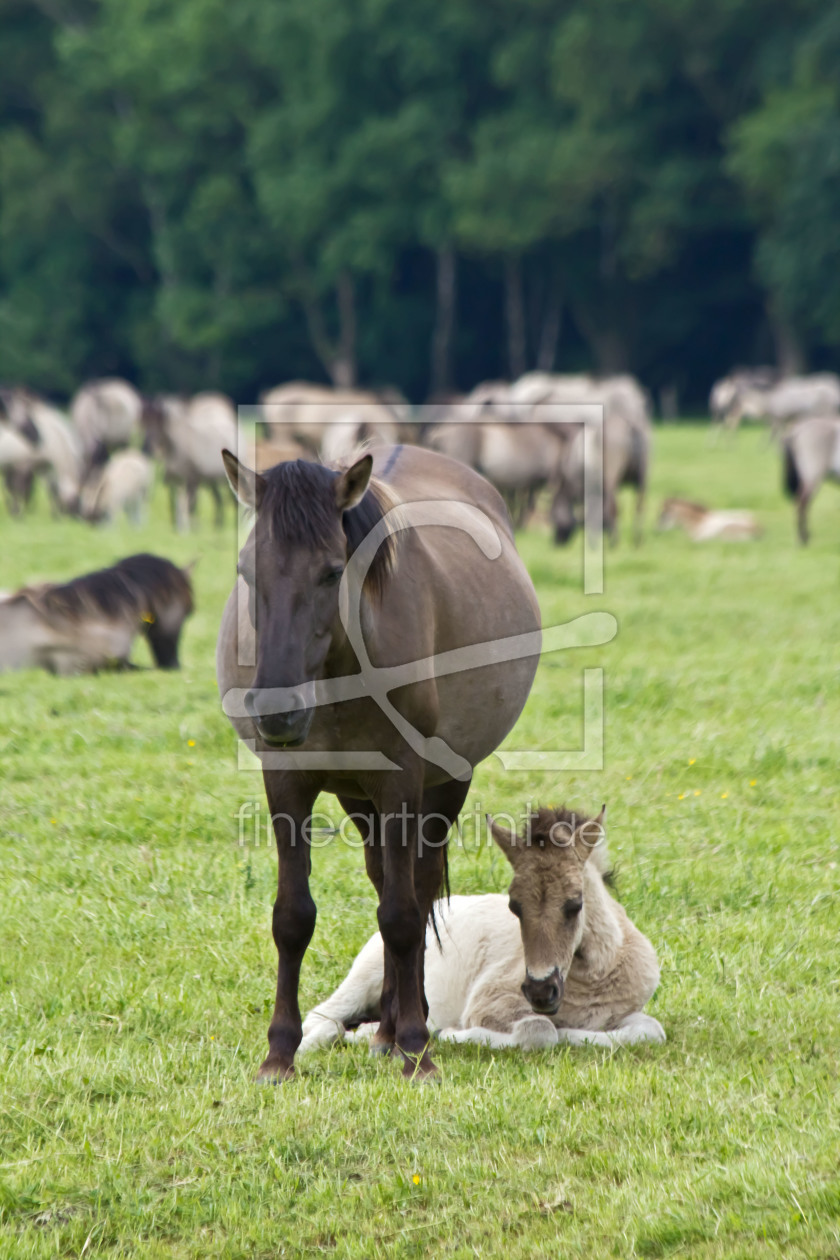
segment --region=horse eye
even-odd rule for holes
[[[320,585],[325,586],[334,586],[340,581],[344,571],[340,568],[336,568],[325,571],[320,579]]]
[[[582,899],[576,898],[565,901],[563,909],[566,919],[570,920],[576,917],[582,909]]]
[[[520,903],[510,898],[509,903],[509,909],[512,914],[521,919],[522,913],[522,909]]]

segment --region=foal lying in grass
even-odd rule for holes
[[[603,817],[582,820],[565,810],[542,810],[532,815],[521,837],[492,821],[492,836],[514,868],[508,895],[456,896],[435,906],[440,945],[430,925],[426,935],[425,991],[429,1006],[429,1022],[443,1040],[528,1049],[586,1043],[606,1046],[666,1040],[661,1024],[641,1011],[659,983],[659,965],[653,947],[607,890]],[[383,945],[378,933],[363,947],[338,990],[305,1017],[301,1053],[345,1037],[365,1037],[374,1031],[383,980]]]

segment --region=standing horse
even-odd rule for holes
[[[519,717],[532,685],[540,648],[539,609],[533,585],[515,548],[511,525],[498,492],[472,470],[429,451],[400,446],[366,455],[342,472],[298,460],[256,475],[226,451],[228,475],[239,500],[256,512],[256,523],[239,557],[239,580],[224,610],[217,650],[217,674],[225,710],[237,731],[259,753],[278,850],[278,890],[272,926],[279,959],[276,1000],[261,1077],[289,1077],[302,1032],[297,990],[301,963],[315,926],[316,908],[309,891],[311,811],[321,790],[335,794],[362,834],[368,874],[379,896],[378,920],[386,951],[376,1048],[401,1052],[406,1075],[436,1071],[429,1056],[423,976],[425,926],[446,878],[446,839],[467,795],[474,767],[497,747]]]
[[[214,502],[216,527],[224,524],[224,499],[227,495],[225,471],[221,454],[222,449],[236,444],[237,434],[236,412],[231,401],[222,394],[204,392],[196,395],[188,402],[170,396],[155,399],[145,405],[142,421],[146,437],[145,448],[159,457],[164,465],[164,476],[170,490],[170,505],[173,524],[180,530],[187,530],[194,520],[198,489],[207,485]]]
[[[621,411],[611,409],[607,404],[591,476],[595,484],[590,490],[591,502],[585,502],[586,494],[585,459],[586,443],[584,426],[579,424],[566,444],[551,506],[551,519],[556,543],[563,545],[569,542],[580,522],[581,514],[589,527],[593,520],[598,497],[603,496],[603,527],[613,543],[618,541],[618,491],[623,486],[632,486],[637,490],[634,523],[634,540],[641,543],[642,524],[650,458],[651,436],[649,421],[638,416],[630,418]]]
[[[808,512],[811,500],[825,479],[840,480],[840,416],[815,416],[802,419],[792,426],[785,435],[782,442],[784,469],[784,487],[787,493],[796,500],[798,533],[800,541],[805,544],[809,541]]]

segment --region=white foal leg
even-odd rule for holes
[[[631,1045],[644,1043],[663,1044],[667,1040],[664,1028],[655,1018],[642,1012],[635,1012],[625,1018],[611,1034],[620,1045]]]
[[[560,1028],[556,1030],[558,1035],[558,1045],[580,1046],[591,1045],[606,1048],[613,1048],[616,1044],[611,1034],[595,1030],[573,1029]]]
[[[345,1041],[362,1043],[369,1042],[378,1029],[379,1025],[378,1022],[365,1022],[353,1030],[345,1032],[344,1037]]]
[[[614,1049],[624,1045],[632,1045],[646,1042],[658,1044],[664,1043],[666,1039],[665,1031],[656,1019],[641,1012],[636,1012],[624,1018],[615,1029],[608,1032],[578,1029],[557,1029],[559,1043],[575,1046],[591,1045]]]
[[[298,1053],[305,1053],[319,1046],[327,1045],[344,1038],[346,1025],[371,1017],[377,1010],[382,988],[384,969],[383,946],[381,936],[377,933],[369,940],[356,957],[347,976],[332,995],[308,1014],[303,1023],[303,1037]]]
[[[547,1049],[554,1048],[558,1043],[558,1031],[547,1016],[531,1015],[517,1021],[514,1025],[512,1030],[513,1044],[525,1051]]]
[[[517,1044],[512,1033],[504,1033],[480,1027],[472,1027],[464,1029],[451,1027],[441,1030],[438,1035],[439,1040],[447,1042],[463,1044],[473,1044],[487,1046],[493,1049],[512,1048]]]

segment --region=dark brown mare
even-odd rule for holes
[[[256,523],[239,557],[239,580],[224,611],[217,651],[217,673],[224,706],[236,730],[260,755],[278,851],[278,886],[272,929],[279,957],[276,1002],[260,1076],[278,1080],[290,1076],[302,1032],[297,990],[301,965],[315,926],[316,908],[309,890],[311,813],[319,792],[333,792],[363,834],[366,870],[379,895],[378,923],[387,950],[376,1049],[400,1051],[406,1075],[435,1071],[429,1055],[423,970],[425,927],[446,878],[446,839],[468,793],[473,767],[492,752],[512,728],[527,699],[536,669],[540,642],[539,608],[531,580],[515,549],[511,524],[500,496],[481,476],[453,460],[416,447],[379,448],[342,472],[304,461],[286,462],[259,476],[225,452],[228,474],[239,499],[256,511]]]

